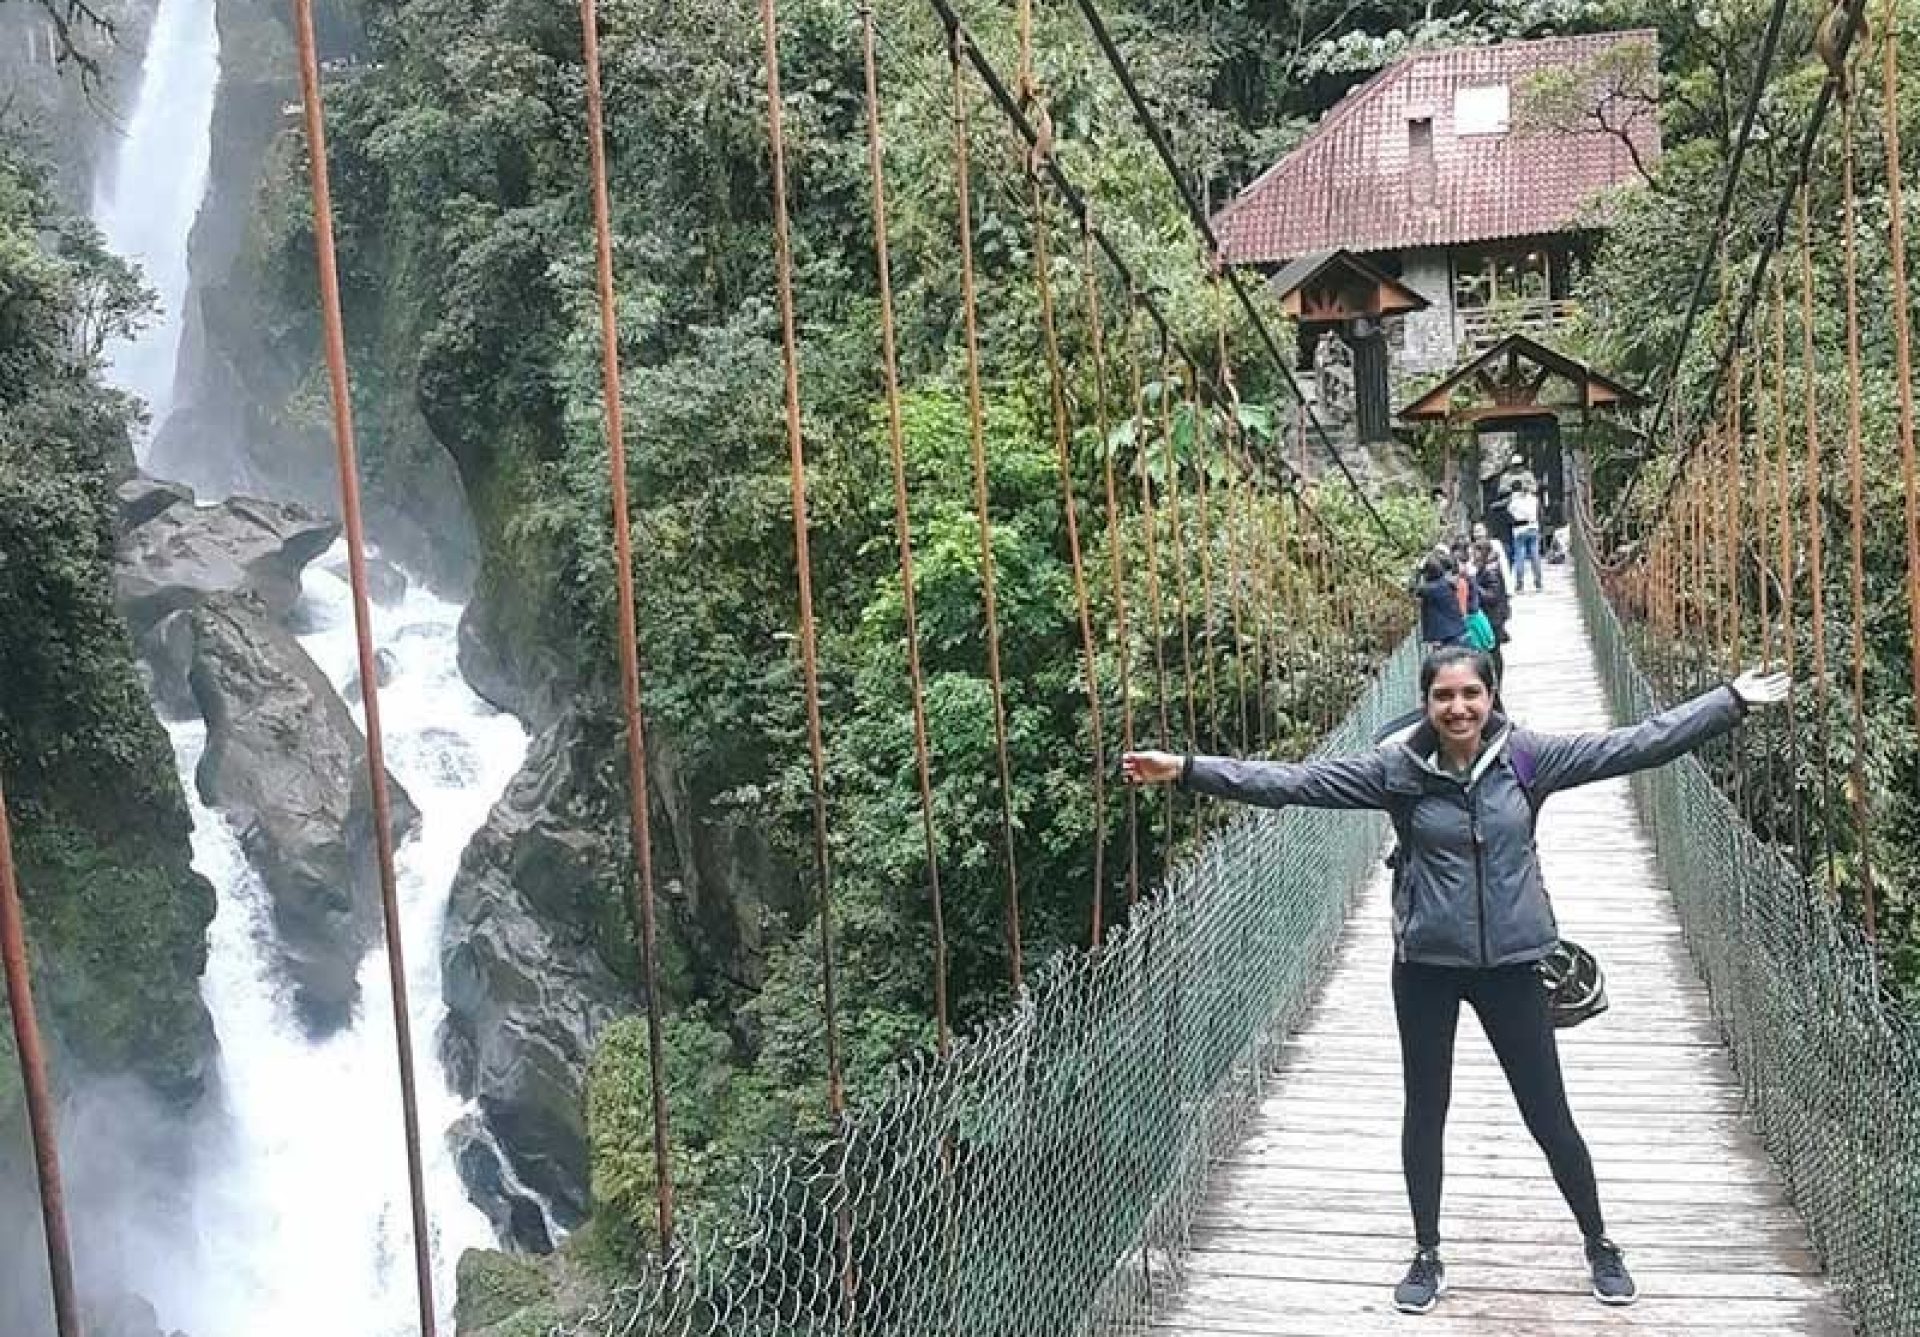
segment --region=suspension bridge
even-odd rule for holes
[[[1087,0],[1079,6],[1179,185],[1205,252],[1212,347],[1195,351],[1095,222],[1089,198],[1052,156],[1053,132],[1023,2],[1012,77],[1004,76],[945,0],[933,0],[949,49],[964,370],[1001,803],[1010,791],[972,227],[975,117],[991,108],[1018,145],[1085,678],[1095,830],[1124,826],[1125,873],[1096,864],[1085,948],[1028,967],[1022,955],[1015,821],[1002,809],[1012,1003],[1003,1014],[963,1036],[951,1032],[943,973],[934,1048],[857,1106],[843,1093],[837,1041],[828,803],[814,615],[777,18],[762,1],[787,446],[806,692],[832,1137],[770,1152],[738,1207],[712,1230],[680,1228],[670,1172],[659,1018],[650,1011],[658,1253],[569,1334],[952,1334],[953,1337],[1386,1332],[1387,1286],[1408,1235],[1397,1176],[1395,1078],[1384,988],[1383,817],[1174,809],[1199,837],[1156,887],[1140,885],[1140,831],[1155,819],[1129,794],[1124,822],[1109,822],[1110,742],[1221,747],[1253,753],[1279,748],[1278,711],[1312,722],[1323,754],[1363,747],[1412,701],[1416,651],[1396,581],[1382,568],[1390,543],[1357,551],[1320,516],[1297,477],[1238,428],[1229,294],[1255,351],[1299,394],[1241,276],[1220,262],[1166,137]],[[1852,117],[1845,115],[1850,504],[1830,506],[1815,396],[1808,162],[1838,76],[1830,78],[1663,498],[1630,534],[1593,516],[1589,479],[1575,499],[1572,556],[1547,594],[1521,601],[1510,698],[1531,724],[1557,730],[1628,720],[1752,657],[1785,653],[1811,634],[1823,710],[1783,730],[1549,807],[1541,832],[1549,881],[1568,924],[1611,968],[1615,1011],[1567,1043],[1574,1104],[1598,1155],[1604,1197],[1647,1293],[1625,1314],[1583,1298],[1572,1226],[1471,1039],[1458,1077],[1449,1237],[1460,1291],[1421,1322],[1433,1331],[1920,1335],[1920,1037],[1889,1008],[1875,956],[1837,884],[1865,889],[1872,930],[1872,878],[1864,821],[1840,871],[1805,827],[1845,806],[1832,800],[1825,693],[1862,725],[1861,459]],[[634,864],[634,917],[643,972],[656,971],[644,725],[595,6],[582,5],[587,105]],[[333,246],[325,126],[308,6],[296,5],[328,357],[377,805],[385,805],[376,672]],[[880,330],[922,815],[935,935],[941,932],[891,289],[874,12],[856,10],[863,60]],[[50,1102],[35,1028],[4,827],[0,863],[9,992],[41,1168],[48,1257],[62,1337],[78,1332]],[[385,817],[375,825],[414,1203],[421,1332],[436,1317]],[[1916,499],[1900,183],[1894,121],[1887,130],[1908,572],[1907,616],[1920,604],[1920,499]],[[1072,445],[1079,426],[1135,428],[1130,472],[1108,452],[1091,488]],[[1081,524],[1105,528],[1114,626],[1096,629]],[[1851,604],[1850,685],[1836,686],[1822,609],[1831,584]],[[1077,263],[1084,341],[1064,353],[1055,270]],[[1175,458],[1168,422],[1177,410],[1211,423],[1206,460]],[[1302,404],[1309,433],[1374,526],[1385,527],[1334,444]],[[1310,690],[1331,660],[1371,664],[1350,701]],[[1852,519],[1850,577],[1831,580],[1824,527]],[[1786,288],[1803,285],[1804,353],[1790,366]],[[1866,3],[1841,3],[1836,58],[1844,65]],[[1145,568],[1128,571],[1118,542],[1123,520],[1143,529]],[[1790,407],[1804,408],[1807,465],[1789,468]],[[1095,674],[1097,641],[1120,646],[1119,691]],[[1782,777],[1780,756],[1822,758],[1810,787],[1796,766]],[[1785,235],[1796,201],[1802,222],[1798,273]],[[1858,818],[1864,748],[1846,750]],[[1767,69],[1758,73],[1738,147],[1744,150]],[[1879,42],[1891,104],[1896,43]],[[1107,890],[1123,886],[1126,908],[1108,923]]]

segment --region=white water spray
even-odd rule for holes
[[[134,109],[110,170],[98,182],[92,213],[111,250],[139,264],[160,302],[160,314],[133,338],[108,349],[110,381],[146,401],[150,414],[148,441],[171,409],[188,283],[188,240],[207,186],[215,89],[220,71],[214,0],[160,0],[143,61]]]
[[[163,1323],[202,1337],[400,1337],[416,1330],[411,1228],[387,972],[380,948],[368,955],[359,975],[364,997],[352,1026],[316,1044],[293,1018],[288,987],[274,969],[269,899],[226,820],[193,797],[192,772],[206,741],[204,724],[171,725],[195,820],[195,863],[220,892],[204,992],[220,1037],[225,1108],[196,1150],[203,1174],[192,1195],[193,1265],[173,1283],[148,1284]],[[440,943],[448,892],[464,846],[525,756],[526,736],[517,721],[486,706],[463,682],[455,659],[459,608],[415,588],[398,607],[375,610],[377,640],[393,655],[393,676],[381,692],[389,766],[421,810],[421,829],[397,852],[403,940],[415,1040],[436,1288],[443,1319],[451,1313],[454,1267],[464,1249],[494,1245],[492,1226],[466,1196],[444,1134],[464,1111],[432,1049],[443,1017]],[[345,583],[322,566],[305,576],[306,650],[340,688],[356,666],[350,598]]]

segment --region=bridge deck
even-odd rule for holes
[[[1443,1250],[1451,1289],[1434,1313],[1416,1319],[1393,1312],[1390,1292],[1411,1250],[1411,1225],[1399,1169],[1400,1073],[1387,979],[1391,949],[1385,875],[1370,888],[1347,929],[1323,995],[1296,1037],[1245,1142],[1215,1168],[1181,1289],[1166,1302],[1155,1329],[1201,1337],[1247,1334],[1590,1334],[1611,1328],[1652,1333],[1845,1334],[1853,1329],[1826,1286],[1797,1215],[1742,1115],[1742,1101],[1625,780],[1564,793],[1543,809],[1539,845],[1564,930],[1599,954],[1608,972],[1612,1012],[1561,1037],[1572,1103],[1595,1160],[1610,1230],[1626,1249],[1643,1298],[1630,1309],[1607,1309],[1589,1297],[1578,1233],[1517,1113],[1471,1009],[1464,1008],[1449,1126]],[[1568,574],[1552,569],[1546,594],[1518,598],[1509,653],[1508,706],[1531,726],[1571,732],[1608,723],[1595,662]]]

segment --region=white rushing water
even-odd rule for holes
[[[108,349],[111,382],[147,401],[151,430],[156,430],[171,407],[188,283],[188,237],[206,191],[215,89],[220,69],[214,0],[159,0],[130,117],[110,170],[98,181],[92,212],[110,250],[139,264],[160,302],[159,315],[132,339]]]
[[[225,1107],[210,1121],[196,1154],[203,1173],[193,1192],[191,1268],[151,1292],[163,1322],[199,1337],[396,1337],[416,1330],[410,1218],[387,970],[379,947],[362,964],[362,1003],[351,1027],[315,1044],[293,1018],[287,987],[274,970],[268,897],[225,818],[198,802],[191,775],[205,744],[205,726],[197,721],[170,726],[193,811],[195,863],[219,891],[204,992],[219,1034]],[[455,662],[458,608],[416,587],[395,608],[375,609],[378,642],[394,656],[394,674],[380,693],[389,766],[421,811],[421,827],[398,851],[398,874],[439,1305],[445,1318],[453,1301],[453,1269],[463,1249],[494,1245],[492,1227],[466,1197],[444,1134],[464,1111],[434,1053],[442,1017],[440,944],[449,888],[465,844],[524,757],[527,738],[517,721],[485,704],[466,685]],[[347,585],[323,561],[306,573],[303,645],[339,688],[357,666]]]

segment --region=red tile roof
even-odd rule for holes
[[[1453,121],[1456,90],[1504,84],[1515,91],[1530,74],[1582,65],[1621,43],[1656,43],[1654,32],[1639,30],[1436,51],[1412,55],[1376,75],[1333,108],[1297,148],[1240,193],[1213,221],[1229,263],[1278,263],[1315,251],[1343,248],[1357,252],[1448,245],[1566,231],[1595,191],[1638,180],[1626,145],[1606,131],[1512,133],[1456,135]],[[1417,202],[1409,158],[1409,119],[1431,117],[1433,171],[1426,202]],[[1650,164],[1659,154],[1659,131],[1653,116],[1641,114],[1629,129],[1643,162]]]

